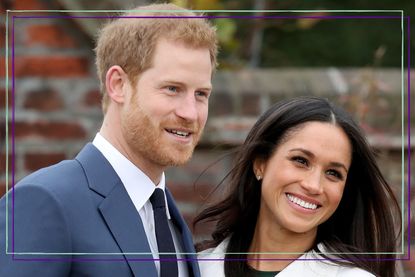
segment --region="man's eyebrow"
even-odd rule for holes
[[[172,85],[183,86],[187,86],[182,82],[172,80],[166,79],[167,80],[162,80],[161,83],[167,85]],[[211,91],[212,90],[212,86],[210,82],[209,84],[203,85],[199,87],[198,88],[198,89],[203,90],[207,90]]]

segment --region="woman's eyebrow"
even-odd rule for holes
[[[315,156],[315,154],[308,150],[303,148],[294,148],[290,150],[289,151],[289,152],[298,151],[302,152],[306,155],[312,158],[316,157]],[[344,169],[346,172],[347,174],[348,170],[347,168],[343,163],[339,162],[336,162],[332,161],[331,163],[330,161],[330,166],[336,167],[340,167]]]

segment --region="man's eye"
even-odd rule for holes
[[[208,96],[209,96],[207,92],[203,91],[196,91],[195,94],[196,96],[201,97],[208,98]]]
[[[167,89],[172,92],[177,92],[177,87],[173,86],[168,86]]]

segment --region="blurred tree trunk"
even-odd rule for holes
[[[253,34],[252,37],[250,45],[250,59],[248,64],[250,68],[255,68],[259,66],[261,61],[261,56],[263,37],[264,28],[263,27],[263,19],[258,18],[254,20]],[[264,10],[265,8],[266,0],[254,0],[254,10]],[[260,16],[263,15],[263,12],[259,12],[254,15]]]

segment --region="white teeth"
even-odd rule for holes
[[[171,133],[184,137],[188,136],[189,134],[188,132],[184,132],[176,130],[171,130]]]
[[[312,203],[307,202],[298,198],[290,194],[287,194],[288,199],[292,202],[304,208],[314,210],[317,208],[317,205]]]

